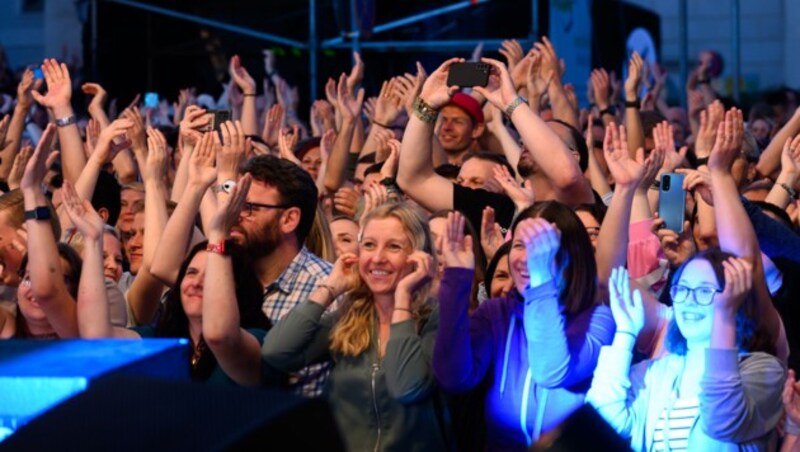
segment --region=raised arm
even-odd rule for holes
[[[536,43],[534,47],[542,56],[542,70],[545,74],[549,73],[552,75],[545,77],[553,80],[549,84],[547,90],[554,118],[561,120],[571,125],[576,128],[580,128],[578,111],[574,107],[567,94],[565,87],[562,82],[563,68],[552,44],[547,37],[543,37],[541,42]]]
[[[724,271],[724,291],[715,297],[710,347],[706,351],[706,367],[700,382],[700,407],[699,424],[705,433],[717,440],[740,443],[762,437],[773,430],[781,418],[782,384],[784,380],[784,368],[775,357],[762,353],[753,354],[745,360],[741,360],[736,341],[737,313],[746,295],[750,292],[753,274],[751,265],[745,259],[731,258],[722,263]]]
[[[69,71],[66,64],[58,62],[54,59],[45,59],[41,67],[47,84],[47,93],[43,95],[35,91],[31,92],[35,100],[41,105],[50,109],[56,120],[56,124],[61,124],[58,128],[58,135],[61,153],[62,166],[64,179],[74,183],[78,178],[86,162],[82,141],[71,102],[72,89]]]
[[[519,132],[524,143],[543,173],[553,184],[556,191],[556,198],[565,204],[572,205],[583,203],[593,203],[594,200],[589,183],[583,175],[568,146],[558,135],[517,96],[513,83],[504,65],[498,61],[483,57],[482,62],[490,64],[494,67],[493,73],[500,77],[500,88],[492,91],[482,87],[474,87],[475,91],[479,92],[490,102],[508,114],[513,101],[510,118]]]
[[[639,110],[639,100],[638,96],[641,84],[643,67],[644,63],[640,55],[634,51],[631,56],[628,67],[628,76],[624,84],[625,96],[625,122],[628,132],[628,150],[632,153],[638,149],[644,147],[645,143],[644,131]],[[631,158],[636,157],[631,153]]]
[[[105,286],[103,255],[103,239],[104,221],[93,208],[89,200],[82,200],[70,183],[66,181],[64,187],[64,199],[65,211],[84,239],[82,272],[78,291],[77,312],[77,321],[81,338],[91,339],[95,338],[126,337],[134,338],[138,336],[133,331],[123,328],[111,326],[108,295]]]
[[[604,282],[609,280],[612,268],[625,266],[627,257],[629,226],[633,202],[636,190],[648,167],[653,165],[652,159],[645,161],[643,148],[639,148],[635,153],[636,160],[632,159],[629,152],[625,126],[616,126],[613,122],[607,126],[604,141],[604,153],[610,171],[616,182],[614,193],[607,212],[601,226],[597,242],[596,255],[599,281],[602,287]]]
[[[178,145],[181,149],[181,160],[177,169],[170,196],[171,200],[176,202],[180,199],[187,180],[190,157],[195,146],[203,135],[197,129],[208,124],[209,117],[206,114],[206,110],[193,105],[187,108],[184,116],[180,123],[179,130],[179,138]]]
[[[741,151],[744,125],[741,111],[735,108],[725,113],[725,119],[719,126],[716,141],[709,160],[715,214],[720,246],[723,250],[750,261],[753,266],[754,279],[753,284],[757,301],[758,318],[767,331],[771,333],[779,356],[787,356],[787,344],[778,342],[778,333],[781,329],[781,320],[773,304],[766,284],[760,250],[754,229],[740,200],[736,184],[730,171],[734,161]]]
[[[333,193],[340,188],[346,177],[348,158],[352,144],[356,123],[360,121],[359,117],[364,97],[364,92],[363,88],[359,90],[356,97],[351,96],[347,88],[347,78],[345,74],[341,74],[337,88],[337,96],[341,120],[341,125],[328,160],[325,178],[325,188],[329,193]]]
[[[5,124],[5,133],[3,133],[0,142],[0,178],[4,179],[8,179],[15,157],[19,151],[27,117],[33,102],[33,98],[31,92],[37,90],[42,85],[42,80],[34,80],[34,75],[32,69],[26,69],[17,88],[17,102],[10,120],[6,117],[3,121],[10,121]]]
[[[191,244],[194,222],[202,200],[208,189],[215,182],[217,172],[214,165],[215,157],[214,147],[215,135],[212,131],[203,135],[190,158],[188,182],[180,200],[166,224],[158,246],[155,252],[150,273],[168,286],[172,287],[177,279],[179,269]]]
[[[798,108],[783,127],[774,136],[760,157],[757,166],[758,173],[767,177],[773,178],[777,176],[781,162],[782,149],[787,140],[800,133],[800,108]]]
[[[56,240],[49,218],[27,218],[25,223],[27,228],[28,270],[31,283],[31,292],[36,301],[46,313],[49,322],[60,338],[78,338],[78,330],[74,299],[67,290],[62,273]],[[41,186],[46,169],[45,162],[51,150],[52,141],[56,132],[55,125],[49,124],[26,167],[20,186],[24,200],[25,211],[47,211],[49,216],[50,210]]]
[[[792,139],[788,137],[784,145],[781,157],[781,165],[780,172],[776,180],[774,185],[764,200],[782,209],[786,209],[789,204],[794,201],[794,188],[800,175],[800,134]]]
[[[133,314],[136,325],[151,322],[158,308],[164,285],[150,273],[150,269],[161,234],[165,227],[168,219],[166,204],[166,188],[164,184],[166,173],[166,142],[162,134],[151,127],[148,131],[148,146],[147,165],[145,171],[145,222],[142,264],[127,294],[127,300]]]
[[[256,386],[261,382],[261,345],[255,336],[241,328],[231,256],[225,253],[207,252],[203,296],[202,319],[202,332],[204,338],[224,372],[233,380],[241,385]],[[246,174],[234,188],[229,197],[220,203],[217,211],[210,221],[208,235],[210,244],[221,244],[227,239],[231,228],[238,222],[239,214],[245,202],[252,177]]]
[[[241,63],[239,55],[235,55],[230,59],[229,72],[232,80],[241,91],[243,96],[243,101],[241,117],[241,122],[246,135],[256,135],[258,131],[258,121],[256,109],[256,83]]]
[[[463,59],[453,58],[444,63],[427,78],[417,99],[402,140],[400,161],[397,182],[401,189],[410,197],[425,208],[432,211],[453,208],[453,183],[435,173],[432,161],[432,144],[434,126],[438,112],[446,104],[459,88],[455,86],[447,87],[446,82],[450,66],[454,63],[463,62]]]
[[[105,111],[104,107],[107,96],[105,89],[99,84],[95,83],[84,83],[81,88],[85,94],[92,96],[88,109],[91,116],[99,125],[101,130],[109,126],[111,123]],[[136,167],[133,157],[127,149],[124,149],[113,158],[113,165],[121,183],[125,183],[134,182],[136,177]]]
[[[557,274],[555,258],[561,244],[561,232],[544,218],[522,220],[517,227],[515,243],[526,248],[529,280],[524,292],[525,305],[523,314],[525,331],[528,343],[528,360],[533,381],[547,388],[567,387],[590,378],[596,365],[601,346],[611,343],[614,330],[614,322],[606,306],[598,306],[574,315],[569,324],[559,301],[559,293],[556,282]]]

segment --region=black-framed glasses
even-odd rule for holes
[[[245,202],[243,207],[243,211],[247,217],[251,217],[255,211],[259,211],[259,209],[282,209],[292,207],[288,204],[266,204],[250,202]]]
[[[681,285],[673,285],[670,289],[670,295],[674,304],[679,304],[685,302],[691,293],[695,301],[698,305],[705,306],[712,304],[715,294],[720,293],[721,291],[711,287],[703,286],[695,288],[691,288]]]

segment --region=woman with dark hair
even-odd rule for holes
[[[84,251],[85,260],[78,303],[78,320],[82,338],[139,338],[150,337],[189,338],[192,346],[190,365],[192,379],[205,382],[251,385],[278,383],[278,374],[261,365],[260,359],[254,359],[270,325],[260,308],[262,288],[245,253],[233,244],[227,244],[224,250],[232,266],[232,284],[226,298],[235,301],[235,307],[230,306],[228,312],[235,310],[237,315],[228,315],[225,320],[238,317],[237,324],[222,323],[228,336],[238,338],[235,344],[255,343],[255,354],[240,353],[241,349],[222,346],[217,348],[225,335],[220,333],[220,325],[216,324],[212,338],[206,343],[207,323],[222,322],[217,316],[208,320],[204,314],[209,304],[220,300],[208,301],[205,291],[206,270],[209,254],[223,252],[205,242],[195,245],[188,253],[179,270],[175,285],[167,294],[156,328],[144,325],[130,329],[114,327],[110,323],[103,274],[103,222],[88,201],[81,201],[71,185],[66,182],[64,196],[66,211],[85,240]],[[222,202],[216,216],[223,215],[230,202]],[[216,274],[224,271],[214,268]]]
[[[612,344],[603,348],[587,399],[620,435],[630,439],[632,450],[769,450],[775,439],[774,430],[782,415],[781,404],[782,384],[785,378],[783,365],[774,356],[774,343],[759,324],[756,298],[753,290],[753,268],[749,262],[715,248],[692,256],[678,270],[670,291],[674,314],[668,329],[666,344],[670,354],[658,359],[644,361],[631,367],[634,343],[646,320],[639,289],[630,292],[628,272],[621,268],[614,270],[609,282],[612,311],[617,328]]]
[[[506,296],[484,302],[471,316],[467,316],[467,297],[475,260],[472,250],[472,238],[464,236],[463,219],[459,213],[449,215],[443,249],[445,267],[440,293],[440,326],[435,343],[433,369],[439,383],[449,393],[464,393],[487,381],[486,404],[487,443],[491,450],[524,450],[582,405],[601,346],[611,342],[614,325],[609,309],[597,300],[596,266],[588,234],[571,208],[557,202],[546,202],[523,210],[515,220],[508,261],[514,286]]]
[[[513,289],[513,282],[510,271],[508,257],[511,247],[511,242],[506,242],[497,249],[494,256],[488,264],[484,281],[485,290],[489,298],[497,298],[504,297]]]

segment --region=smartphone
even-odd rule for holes
[[[157,108],[159,103],[159,97],[158,93],[152,92],[146,92],[144,98],[144,106],[147,108]]]
[[[660,185],[660,191],[658,209],[659,216],[663,219],[665,228],[672,230],[678,233],[682,233],[684,224],[685,214],[685,207],[686,193],[683,187],[684,175],[675,173],[668,173],[661,176]]]
[[[33,72],[35,80],[40,80],[44,78],[43,72],[41,68],[40,67],[36,67],[38,68],[33,69]]]
[[[458,86],[462,88],[468,87],[479,86],[483,87],[488,84],[491,66],[485,63],[475,62],[467,62],[463,63],[455,63],[451,65],[448,72],[447,86]]]
[[[231,114],[230,110],[210,110],[205,114],[208,119],[207,125],[200,131],[207,132],[212,130],[218,132],[222,123],[226,121],[230,120]]]

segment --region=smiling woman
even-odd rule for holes
[[[336,364],[329,379],[327,393],[348,450],[447,450],[440,409],[442,405],[431,370],[433,343],[438,323],[436,307],[429,298],[430,283],[437,266],[429,228],[418,212],[410,205],[389,203],[373,209],[361,221],[358,254],[344,253],[340,255],[330,276],[318,286],[306,302],[300,304],[274,327],[265,340],[261,353],[268,364],[287,372],[333,357]],[[340,307],[333,315],[324,314],[327,307],[341,296]]]

